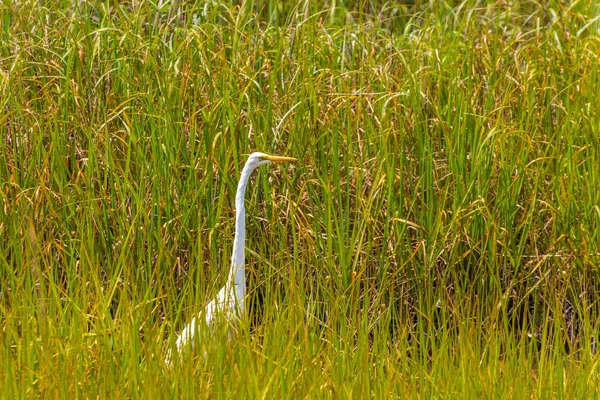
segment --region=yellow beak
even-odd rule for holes
[[[297,161],[297,159],[292,157],[280,156],[275,156],[267,155],[260,158],[263,160],[267,160],[273,162],[290,162]]]

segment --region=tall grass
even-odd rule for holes
[[[2,397],[373,398],[407,397],[462,398],[591,398],[600,391],[595,350],[599,325],[600,256],[599,7],[591,2],[466,2],[416,2],[404,5],[364,1],[300,2],[8,2],[0,6],[0,339],[0,390]],[[233,239],[234,191],[246,155],[255,150],[299,157],[297,165],[258,170],[247,195],[247,256],[250,313],[231,342],[221,336],[174,371],[165,368],[163,358],[177,331],[218,291],[226,276]]]

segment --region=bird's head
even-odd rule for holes
[[[269,155],[264,153],[258,152],[253,152],[249,157],[247,163],[251,167],[255,168],[259,166],[273,162],[289,162],[296,161],[296,158],[290,157]]]

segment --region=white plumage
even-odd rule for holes
[[[226,284],[218,293],[215,299],[208,303],[204,310],[192,319],[185,327],[179,335],[176,341],[177,354],[181,355],[187,349],[193,349],[196,341],[206,339],[211,333],[214,326],[219,320],[234,325],[239,317],[244,313],[244,307],[246,292],[245,269],[245,211],[244,200],[247,183],[253,171],[260,166],[272,162],[296,161],[296,158],[273,156],[258,152],[250,155],[242,171],[237,189],[235,202],[236,212],[236,225],[231,266]],[[170,366],[172,362],[171,350],[168,350],[165,360],[166,364]]]

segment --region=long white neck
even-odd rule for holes
[[[237,189],[235,201],[236,212],[235,235],[234,241],[231,267],[228,282],[233,283],[241,289],[245,293],[246,286],[245,281],[245,211],[244,201],[246,188],[250,176],[256,167],[246,164],[243,168]]]

